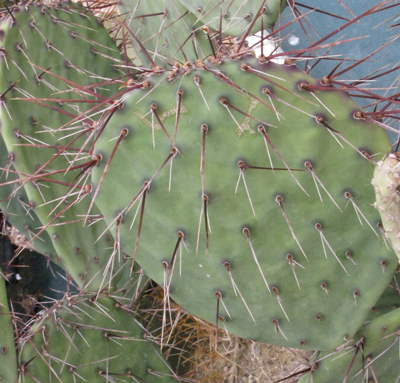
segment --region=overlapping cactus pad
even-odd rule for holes
[[[149,382],[175,382],[174,375],[161,355],[156,345],[146,339],[147,332],[129,313],[129,307],[125,308],[110,297],[80,295],[59,303],[52,308],[44,312],[24,338],[20,339],[21,353],[21,364],[25,366],[21,371],[21,375],[26,382],[49,381],[75,382],[81,380],[91,382],[118,381]]]
[[[146,64],[153,62],[159,65],[164,65],[168,62],[173,64],[176,60],[185,61],[191,61],[214,54],[212,41],[221,41],[226,38],[234,36],[240,37],[247,33],[254,33],[262,29],[273,25],[280,14],[287,5],[287,0],[268,0],[260,2],[252,2],[240,0],[221,1],[217,2],[202,0],[198,1],[172,0],[161,1],[153,0],[133,2],[129,0],[120,0],[118,9],[126,25],[120,27],[124,32],[124,37],[120,36],[121,39],[130,41],[135,51],[135,58]],[[245,42],[243,38],[242,47]]]
[[[331,349],[355,334],[389,281],[397,264],[394,254],[386,247],[378,224],[379,216],[373,207],[374,193],[370,185],[375,159],[381,159],[390,146],[385,132],[364,119],[351,99],[337,89],[325,87],[293,67],[258,62],[251,58],[223,62],[217,65],[175,67],[170,72],[144,77],[140,91],[136,89],[124,98],[123,107],[116,112],[96,144],[95,152],[103,157],[93,172],[93,196],[111,229],[117,227],[122,245],[143,268],[145,273],[158,282],[186,310],[209,321],[217,321],[234,334],[255,340],[296,347]]]
[[[81,287],[101,288],[115,271],[114,264],[113,240],[102,221],[97,222],[102,213],[92,210],[93,216],[85,216],[90,204],[87,198],[88,190],[82,185],[90,176],[88,170],[96,164],[96,159],[89,156],[83,146],[91,140],[95,128],[91,117],[80,119],[80,114],[106,100],[106,96],[117,91],[118,84],[109,85],[112,76],[117,76],[113,64],[122,63],[114,43],[103,26],[97,23],[95,18],[84,13],[84,8],[72,3],[49,6],[37,4],[28,4],[11,7],[12,14],[4,14],[1,20],[1,28],[4,33],[1,54],[1,109],[1,132],[9,153],[3,151],[1,155],[2,161],[1,182],[7,184],[2,187],[2,207],[11,223],[19,227],[34,247],[65,267]],[[64,125],[75,117],[77,123],[72,127]],[[17,101],[12,98],[27,98],[32,103]],[[81,100],[73,106],[67,102],[73,99]],[[96,93],[94,84],[101,86]],[[71,91],[75,84],[79,89]],[[15,183],[18,174],[21,180]],[[33,173],[37,177],[29,178]]]

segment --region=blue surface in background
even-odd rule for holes
[[[338,59],[348,58],[354,60],[360,60],[400,34],[400,7],[394,7],[367,16],[328,39],[324,43],[364,36],[365,38],[333,47],[327,55],[336,56],[336,60],[322,60],[309,73],[316,78],[321,78],[330,73],[333,68],[339,63]],[[340,76],[339,80],[356,80],[368,75],[373,72],[379,70],[374,75],[384,72],[400,64],[400,38],[390,44],[364,62]],[[350,10],[352,14],[336,0],[331,1],[321,0],[302,0],[302,4],[347,18],[352,19],[378,4],[377,0],[341,0]],[[312,42],[314,42],[338,28],[347,23],[347,21],[313,11],[303,19],[302,23]],[[362,88],[369,88],[373,92],[387,97],[398,92],[400,72],[397,70],[373,81],[361,84]],[[290,43],[290,39],[286,38],[282,43],[282,50],[287,51],[309,47],[310,42],[298,21],[281,31],[281,37],[298,37],[298,43],[294,45]],[[283,13],[282,25],[293,19],[293,12],[288,6]],[[371,99],[357,98],[354,100],[360,105],[364,107],[371,103]],[[340,66],[337,72],[349,67],[355,61],[347,61]],[[296,5],[302,14],[307,13],[309,9]],[[389,133],[392,142],[398,138],[395,133]],[[389,1],[384,7],[399,3],[399,1]],[[299,68],[304,70],[306,62],[298,63]],[[327,49],[322,49],[317,52],[322,55],[327,52]],[[316,60],[312,60],[307,63],[310,68]],[[398,123],[396,122],[391,126],[398,127]],[[307,57],[307,53],[302,56]]]

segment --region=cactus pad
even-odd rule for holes
[[[147,332],[129,313],[129,307],[125,310],[122,305],[111,298],[102,296],[98,297],[82,294],[67,301],[56,303],[53,308],[43,312],[29,332],[21,341],[21,350],[20,359],[24,368],[20,370],[25,382],[50,381],[59,381],[65,383],[82,380],[90,382],[103,382],[108,380],[127,379],[134,382],[146,382],[150,383],[175,381],[173,372],[169,370],[165,361],[156,346],[146,339]]]
[[[400,373],[399,356],[399,346],[400,336],[399,332],[400,312],[399,308],[370,322],[362,327],[357,333],[352,341],[344,345],[341,350],[327,356],[323,355],[318,356],[319,361],[312,362],[312,373],[309,372],[299,380],[299,383],[309,382],[310,380],[316,383],[328,382],[333,383],[356,383],[364,381],[371,382],[395,382],[399,380]]]
[[[281,66],[249,58],[210,65],[176,67],[167,74],[147,76],[142,89],[132,90],[97,142],[95,150],[103,158],[93,172],[93,196],[111,228],[118,220],[121,243],[140,264],[146,274],[156,281],[187,311],[215,323],[216,317],[220,317],[219,326],[226,326],[228,331],[245,338],[294,347],[329,349],[341,344],[344,338],[353,336],[390,280],[397,265],[393,254],[386,247],[378,227],[379,217],[372,207],[373,191],[368,185],[373,173],[373,155],[382,155],[390,146],[385,132],[361,118],[357,106],[339,89],[323,87],[293,66]]]
[[[122,63],[114,43],[103,26],[85,12],[84,8],[76,4],[59,4],[50,6],[35,4],[15,5],[0,20],[4,34],[1,53],[1,131],[11,159],[4,158],[0,166],[14,168],[21,179],[5,202],[18,198],[40,219],[41,225],[31,221],[22,227],[32,228],[27,236],[38,249],[66,268],[79,285],[98,289],[105,285],[115,273],[114,264],[116,257],[121,261],[120,250],[113,249],[112,237],[101,220],[101,213],[93,210],[94,216],[86,217],[90,202],[87,197],[89,189],[90,175],[88,170],[97,163],[84,146],[92,146],[95,128],[90,117],[84,118],[83,114],[101,102],[106,103],[106,95],[119,89],[117,84],[106,85],[117,72],[112,65]],[[56,252],[42,248],[36,244],[49,234]],[[73,118],[78,122],[72,129],[60,128]],[[68,104],[70,99],[79,100],[71,110]],[[2,181],[8,182],[4,178],[8,173],[3,171]],[[26,109],[29,113],[20,113],[21,107]],[[83,227],[85,221],[92,225]],[[14,98],[25,98],[23,102]]]

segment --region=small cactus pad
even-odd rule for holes
[[[12,322],[12,317],[9,308],[5,280],[0,268],[0,346],[0,381],[5,382],[17,382],[17,354],[15,349],[14,336],[14,330]]]
[[[337,89],[321,85],[293,66],[281,66],[247,58],[206,65],[177,67],[166,73],[146,76],[141,89],[132,90],[97,142],[94,150],[103,157],[93,172],[93,196],[111,228],[118,219],[121,245],[139,262],[145,273],[160,284],[185,310],[214,323],[218,317],[218,325],[241,337],[293,347],[330,349],[342,343],[344,336],[353,336],[389,282],[397,265],[394,254],[387,249],[378,226],[379,216],[372,206],[374,191],[368,184],[373,172],[373,155],[386,152],[390,146],[386,133],[361,117],[362,113],[349,97]]]
[[[121,304],[108,297],[88,296],[83,294],[53,305],[51,309],[44,311],[24,338],[20,339],[21,352],[19,357],[21,365],[20,374],[24,382],[51,382],[56,381],[65,383],[81,381],[91,382],[118,381],[146,382],[151,383],[176,382],[174,373],[169,369],[157,346],[150,341],[146,339],[147,332],[135,319],[129,312],[129,306],[125,310]]]
[[[385,231],[385,235],[389,240],[400,262],[400,213],[399,209],[400,205],[400,193],[399,189],[400,183],[400,161],[397,153],[393,153],[383,160],[378,162],[374,172],[374,176],[372,183],[375,189],[376,199],[375,206],[381,215],[383,227]]]

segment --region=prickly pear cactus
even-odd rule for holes
[[[370,205],[374,198],[373,190],[366,186],[372,177],[375,155],[382,155],[390,146],[385,132],[360,118],[360,111],[350,98],[336,89],[325,87],[318,91],[318,83],[292,66],[281,66],[249,58],[197,66],[176,67],[169,72],[145,77],[142,90],[132,90],[97,142],[94,150],[103,157],[93,172],[93,196],[109,226],[118,225],[121,243],[141,265],[145,273],[164,287],[165,291],[185,309],[211,322],[219,318],[219,325],[244,338],[294,347],[331,349],[341,344],[344,337],[352,337],[360,326],[390,280],[397,265],[394,255],[387,249],[378,227],[379,217]],[[109,199],[117,189],[120,199]],[[374,289],[370,288],[370,279],[374,279]]]
[[[159,382],[176,382],[174,374],[169,368],[156,345],[146,338],[147,334],[145,329],[129,314],[129,307],[124,308],[121,304],[106,296],[90,296],[83,294],[66,301],[57,303],[52,308],[41,313],[41,316],[21,341],[21,364],[25,366],[20,373],[20,378],[27,382],[48,381],[56,380],[65,383],[81,380],[93,382],[104,382],[104,380],[127,379],[133,381],[154,383]]]
[[[171,317],[170,297],[183,309],[245,338],[298,348],[332,351],[368,328],[362,327],[397,268],[397,260],[387,244],[378,213],[373,209],[374,191],[368,186],[376,163],[391,149],[385,132],[374,125],[343,91],[313,79],[290,64],[282,66],[244,54],[243,44],[253,20],[261,20],[260,12],[269,12],[269,2],[261,2],[243,30],[239,22],[239,40],[225,38],[216,31],[233,27],[231,10],[246,21],[238,2],[229,9],[200,1],[198,16],[185,9],[195,4],[183,2],[167,2],[161,11],[154,2],[134,3],[134,12],[121,24],[122,54],[115,50],[107,36],[77,5],[50,7],[24,4],[3,17],[1,97],[1,132],[10,155],[1,167],[13,169],[20,179],[15,185],[26,193],[26,202],[41,222],[31,241],[47,231],[58,257],[85,293],[46,312],[24,339],[22,375],[38,380],[51,375],[69,381],[82,376],[88,380],[121,376],[136,379],[136,373],[124,358],[112,358],[120,353],[112,342],[128,340],[114,334],[122,330],[107,315],[127,323],[128,314],[112,300],[131,288],[137,261],[143,272],[164,288],[163,327]],[[70,351],[89,338],[81,332],[94,330],[99,353],[81,363]],[[129,38],[144,66],[130,65],[126,44]],[[113,292],[111,296],[86,300],[90,288],[96,298],[105,287]],[[96,306],[96,313],[81,321],[91,303]],[[20,190],[15,190],[3,199],[11,201]],[[28,102],[34,106],[25,113],[19,113]],[[200,30],[191,30],[198,21]],[[191,21],[181,28],[183,19]],[[41,327],[45,321],[49,332]]]

